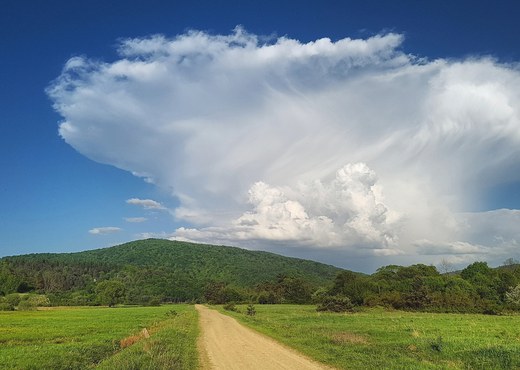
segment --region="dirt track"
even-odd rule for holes
[[[241,325],[234,319],[201,305],[196,305],[200,318],[202,333],[199,345],[203,355],[202,364],[202,369],[243,370],[278,370],[282,369],[301,370],[307,370],[330,369],[306,358],[302,355],[281,345],[275,341],[261,335]]]

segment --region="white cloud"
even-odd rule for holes
[[[161,210],[165,210],[166,208],[160,203],[156,201],[149,199],[130,198],[132,199],[125,200],[127,201],[125,202],[132,205],[136,205],[141,206],[145,209]]]
[[[400,254],[394,230],[397,226],[399,215],[391,213],[382,202],[382,197],[377,187],[377,179],[375,173],[362,163],[347,165],[336,172],[335,177],[326,182],[318,180],[308,184],[301,183],[297,189],[274,187],[262,182],[257,182],[250,188],[248,204],[253,208],[231,222],[231,226],[191,229],[181,228],[173,236],[194,240],[220,240],[232,242],[238,240],[267,240],[299,245],[341,248],[363,247],[371,250],[374,255]]]
[[[504,213],[505,229],[495,227],[490,215],[462,213],[468,209],[480,208],[479,200],[487,189],[503,182],[520,181],[520,72],[517,65],[502,64],[488,57],[459,60],[418,60],[400,50],[403,37],[392,33],[364,39],[320,40],[304,43],[285,37],[266,43],[239,28],[229,35],[215,35],[194,31],[170,39],[163,36],[125,40],[120,47],[121,59],[108,63],[73,57],[48,91],[56,109],[64,118],[59,131],[64,140],[89,158],[127,170],[168,191],[181,202],[174,216],[189,223],[175,232],[175,236],[210,241],[225,240],[235,244],[257,243],[261,246],[276,242],[303,247],[314,246],[357,253],[362,249],[371,255],[401,258],[440,249],[455,255],[470,245],[483,247],[482,254],[509,248],[476,231],[477,224],[493,228],[497,240],[520,241],[520,236],[512,231],[514,215]],[[152,209],[165,209],[159,203],[149,200],[132,199],[127,202]]]
[[[90,234],[99,235],[109,234],[118,232],[122,230],[121,228],[117,227],[99,227],[91,229],[89,231]]]
[[[429,255],[463,255],[486,254],[488,248],[484,247],[485,246],[474,245],[467,242],[459,242],[461,241],[442,243],[434,243],[430,241],[426,240],[422,240],[416,242],[417,249],[420,254]]]
[[[124,221],[131,223],[139,223],[147,221],[147,218],[143,217],[128,217],[123,219],[126,220]]]

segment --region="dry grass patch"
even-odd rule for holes
[[[331,341],[335,344],[341,345],[350,344],[369,344],[369,343],[368,339],[364,336],[348,332],[339,332],[331,335]]]
[[[134,344],[140,340],[145,338],[149,338],[150,336],[149,331],[145,328],[137,335],[133,335],[125,338],[120,341],[120,348],[123,349],[128,347]]]

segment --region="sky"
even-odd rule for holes
[[[194,1],[187,3],[167,1],[47,1],[3,0],[0,15],[0,162],[0,256],[46,252],[70,252],[110,246],[132,240],[153,237],[237,246],[311,259],[358,271],[372,272],[383,265],[448,262],[455,267],[482,260],[496,266],[508,258],[520,258],[520,52],[517,27],[520,6],[514,1],[297,1]]]

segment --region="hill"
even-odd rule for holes
[[[48,294],[56,300],[62,299],[80,304],[87,303],[94,296],[97,282],[105,280],[120,280],[126,285],[126,300],[130,303],[138,303],[151,297],[157,297],[164,300],[182,300],[197,299],[209,293],[207,290],[227,289],[232,294],[243,296],[249,294],[263,284],[269,291],[275,284],[288,283],[303,285],[310,289],[329,284],[342,269],[312,261],[286,257],[266,252],[246,250],[234,247],[208,245],[158,239],[148,239],[135,241],[112,247],[75,253],[47,254],[34,254],[0,258],[0,292],[4,293],[34,291]]]

